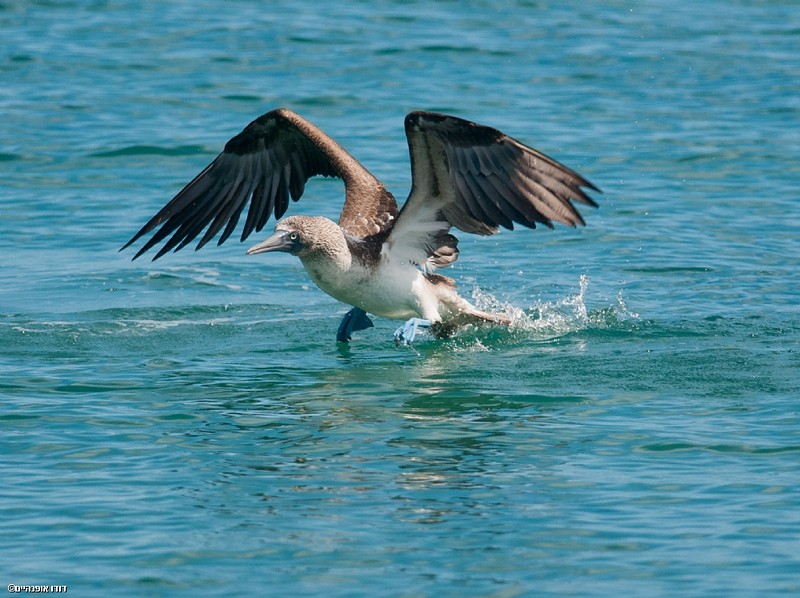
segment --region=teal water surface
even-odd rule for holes
[[[254,3],[241,2],[0,2],[0,173],[0,474],[0,582],[63,586],[73,595],[478,596],[777,596],[800,593],[800,246],[800,128],[800,13],[795,2],[439,2]],[[333,341],[344,307],[317,290],[292,256],[247,256],[238,242],[133,262],[119,247],[251,119],[276,106],[291,107],[330,133],[403,199],[410,183],[402,116],[414,108],[445,111],[499,128],[577,169],[604,190],[584,229],[519,230],[480,240],[461,234],[461,258],[448,273],[477,304],[513,314],[510,330],[468,330],[445,342],[423,335],[412,349],[393,346],[394,322],[378,318],[347,347]],[[341,183],[313,180],[292,212],[336,217],[341,205]]]

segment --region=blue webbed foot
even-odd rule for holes
[[[337,342],[346,342],[350,341],[352,332],[363,330],[374,326],[372,322],[364,310],[354,307],[345,314],[339,326],[336,337]]]
[[[419,327],[428,327],[432,324],[429,320],[417,318],[411,318],[394,332],[394,338],[396,346],[398,346],[402,343],[404,345],[409,345],[413,342]]]

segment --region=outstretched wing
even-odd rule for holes
[[[135,255],[135,259],[165,239],[170,237],[153,259],[158,258],[170,251],[182,249],[207,228],[196,249],[202,247],[223,229],[218,244],[222,244],[234,231],[246,205],[250,205],[240,239],[245,240],[254,230],[260,231],[273,213],[279,219],[289,206],[289,196],[296,202],[302,195],[309,177],[320,175],[340,178],[344,181],[346,197],[339,223],[348,234],[357,237],[367,237],[383,231],[395,218],[397,211],[396,202],[380,182],[343,148],[319,129],[298,115],[286,109],[278,109],[267,113],[252,122],[226,144],[223,152],[138,231],[123,248],[160,226],[157,231]]]
[[[569,168],[495,129],[448,115],[417,111],[409,114],[405,120],[412,170],[412,189],[387,240],[390,251],[400,252],[402,258],[433,267],[448,265],[457,259],[457,251],[446,252],[452,259],[442,259],[441,248],[452,246],[454,237],[448,234],[451,225],[465,232],[486,235],[495,234],[501,226],[512,230],[515,223],[534,228],[539,223],[552,228],[555,221],[570,226],[586,224],[571,202],[597,206],[581,187],[600,192],[598,188]]]

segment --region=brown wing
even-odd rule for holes
[[[593,184],[562,164],[506,135],[499,130],[447,115],[419,111],[410,113],[405,120],[412,170],[412,188],[388,240],[390,245],[418,263],[420,259],[435,257],[431,251],[452,226],[466,232],[487,235],[495,234],[500,226],[513,230],[514,222],[534,229],[538,222],[552,228],[554,221],[571,226],[585,223],[571,201],[593,206],[597,205],[581,187],[599,191]],[[418,253],[425,250],[425,257]]]
[[[202,247],[224,228],[217,244],[221,244],[233,233],[245,207],[250,203],[240,240],[245,240],[254,230],[260,231],[273,213],[278,219],[287,211],[290,196],[295,202],[301,197],[308,179],[316,175],[338,177],[344,181],[346,197],[339,223],[348,234],[357,237],[367,237],[383,231],[395,218],[397,211],[396,202],[380,182],[343,148],[319,129],[298,115],[286,109],[278,109],[267,113],[252,122],[226,144],[223,152],[138,231],[123,248],[128,247],[142,236],[161,226],[136,254],[135,259],[171,235],[154,259],[170,251],[182,249],[207,228],[196,249]]]

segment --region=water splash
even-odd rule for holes
[[[587,297],[590,280],[587,275],[581,275],[577,292],[553,301],[539,300],[527,309],[522,309],[508,302],[504,302],[476,286],[472,293],[472,300],[479,309],[491,312],[507,313],[511,320],[507,333],[514,337],[520,336],[537,340],[547,340],[583,330],[616,328],[632,320],[638,320],[639,316],[628,308],[624,300],[622,291],[618,291],[616,303],[602,308],[589,310],[587,306]]]

